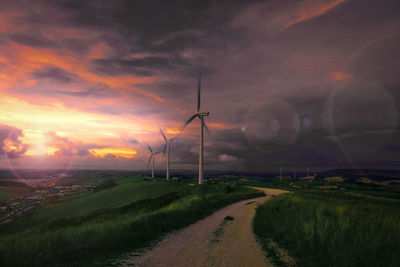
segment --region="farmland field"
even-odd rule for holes
[[[262,195],[264,194],[248,188],[225,184],[205,185],[200,186],[187,181],[170,181],[134,177],[127,179],[119,180],[116,186],[101,191],[79,196],[39,208],[23,216],[11,224],[0,225],[0,266],[7,266],[13,265],[22,266],[47,266],[51,265],[64,266],[78,265],[93,266],[106,264],[108,259],[126,252],[149,246],[161,238],[164,234],[181,228],[207,216],[219,208],[237,201]]]
[[[13,198],[17,196],[17,195],[9,191],[8,187],[6,187],[0,186],[0,200],[5,200]]]

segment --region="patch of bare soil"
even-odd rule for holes
[[[182,230],[169,234],[153,249],[140,254],[136,253],[129,254],[125,257],[112,262],[116,265],[121,266],[255,266],[272,266],[268,260],[254,236],[251,224],[254,216],[256,206],[270,199],[272,195],[276,195],[288,192],[283,190],[251,187],[265,192],[267,196],[237,202],[219,210],[212,215]]]

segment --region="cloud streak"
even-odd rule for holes
[[[400,103],[399,55],[400,36],[398,32],[400,9],[396,0],[381,2],[370,0],[308,0],[236,1],[225,3],[203,1],[173,2],[103,1],[37,1],[29,6],[23,1],[0,1],[0,123],[19,130],[17,139],[13,138],[15,159],[34,167],[34,159],[43,158],[62,161],[62,157],[80,158],[73,163],[81,168],[105,165],[120,168],[144,168],[148,156],[144,143],[157,147],[162,145],[159,127],[172,136],[196,108],[196,81],[198,72],[203,72],[202,109],[212,112],[206,120],[213,136],[206,136],[207,168],[235,168],[247,170],[277,169],[284,162],[291,162],[295,165],[341,166],[366,162],[380,162],[378,155],[382,154],[387,159],[394,158],[397,144]],[[174,163],[178,167],[193,167],[197,164],[198,126],[197,122],[182,133],[174,146]],[[360,141],[350,147],[347,142],[358,137]],[[372,143],[370,149],[363,149],[363,155],[356,152]],[[378,133],[379,129],[391,129],[390,133]],[[374,135],[362,134],[376,130]]]

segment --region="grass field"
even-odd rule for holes
[[[152,244],[161,238],[163,234],[181,228],[198,220],[212,213],[217,209],[236,201],[262,195],[262,193],[248,188],[225,184],[205,185],[191,185],[185,181],[146,180],[142,178],[131,178],[118,181],[117,186],[101,191],[78,197],[37,209],[30,214],[26,214],[14,223],[0,226],[0,266],[88,266],[103,265],[107,263],[107,259],[118,256],[122,253],[139,249]]]
[[[165,183],[161,182],[157,183],[150,183],[142,178],[138,177],[120,180],[116,183],[121,185],[95,193],[82,198],[73,199],[62,203],[57,203],[40,208],[34,214],[34,219],[50,219],[52,220],[60,218],[72,218],[72,217],[85,215],[100,209],[110,208],[114,208],[126,205],[144,198],[150,198],[176,191],[179,185],[175,183]]]
[[[8,187],[6,187],[0,186],[0,200],[6,200],[11,199],[18,196],[17,194],[13,193],[8,190]]]
[[[338,184],[330,189],[324,189],[322,181],[312,185],[306,184],[302,181],[289,185],[283,182],[275,181],[268,182],[282,188],[293,189],[293,193],[274,197],[268,202],[258,208],[253,223],[254,232],[270,257],[274,259],[277,265],[285,265],[279,258],[270,241],[277,243],[280,247],[286,249],[295,260],[299,266],[400,266],[400,194],[397,190],[383,187],[348,184]]]

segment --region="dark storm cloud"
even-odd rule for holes
[[[44,28],[57,26],[68,27],[108,28],[116,25],[109,17],[118,9],[120,9],[122,1],[71,1],[67,0],[45,1],[38,1],[33,5],[28,5],[22,0],[16,1],[6,1],[2,3],[3,9],[11,11],[23,11],[24,14],[13,19],[17,24],[26,25],[30,25],[36,28]]]
[[[187,65],[186,63],[180,60],[175,60],[163,57],[143,57],[145,58],[133,59],[129,60],[111,59],[97,59],[93,60],[92,64],[92,68],[94,72],[115,76],[125,74],[134,74],[142,77],[145,76],[151,76],[155,74],[157,70],[170,69],[176,68],[179,65]]]
[[[60,94],[73,96],[83,98],[108,98],[117,97],[118,93],[114,90],[107,86],[101,84],[97,84],[99,85],[83,88],[79,90],[69,90],[71,91],[65,90],[60,90],[53,92],[56,94]]]
[[[400,22],[398,1],[347,1],[340,2],[331,8],[325,8],[331,1],[311,1],[273,1],[241,4],[233,3],[222,5],[205,2],[189,2],[182,5],[163,2],[128,2],[109,13],[103,10],[98,13],[107,17],[106,21],[114,21],[109,25],[121,25],[122,32],[126,32],[125,40],[136,40],[128,51],[138,51],[150,54],[168,53],[168,62],[151,55],[152,60],[112,61],[110,67],[103,70],[115,75],[126,70],[134,73],[139,70],[148,70],[142,76],[158,74],[170,77],[172,81],[140,87],[177,102],[178,106],[191,111],[193,95],[188,88],[173,87],[180,84],[188,85],[194,75],[179,68],[174,69],[171,62],[181,60],[194,68],[206,67],[213,70],[209,76],[204,77],[203,92],[203,108],[212,111],[209,121],[232,122],[240,126],[233,130],[216,131],[206,150],[208,161],[216,164],[220,155],[226,155],[244,161],[244,166],[261,169],[279,165],[284,161],[294,165],[315,164],[319,167],[377,160],[383,145],[387,145],[387,134],[365,134],[372,129],[396,129],[398,120],[397,97],[387,90],[384,82],[397,86],[399,57],[396,37],[386,38],[396,33]],[[183,164],[196,164],[198,144],[182,142],[181,146],[177,145],[177,153]],[[342,87],[337,79],[342,78],[336,72],[348,72],[351,81],[348,86]],[[90,25],[89,20],[97,21],[95,17],[88,16],[88,21],[80,20],[82,24]],[[142,114],[154,112],[154,107],[144,109]],[[137,10],[134,16],[123,10]],[[371,86],[365,83],[365,79],[376,82]],[[333,132],[337,139],[328,139]],[[305,15],[299,16],[301,10],[305,10]],[[105,66],[110,62],[98,61]],[[344,137],[350,133],[355,137]]]
[[[238,1],[225,6],[209,1],[193,1],[177,1],[76,1],[38,1],[32,9],[26,6],[22,0],[19,6],[14,2],[3,3],[3,10],[22,11],[23,15],[14,18],[15,23],[22,25],[28,25],[34,29],[40,29],[62,27],[78,27],[82,29],[91,29],[104,32],[99,38],[111,45],[120,46],[116,41],[116,36],[120,37],[119,41],[123,40],[132,42],[131,51],[148,51],[177,52],[187,46],[191,47],[195,46],[203,31],[213,29],[218,30],[232,15],[234,10],[238,10],[242,4]],[[47,42],[43,36],[39,36],[30,42],[42,44]],[[23,41],[30,38],[18,36]],[[217,14],[210,14],[210,10]],[[112,31],[114,36],[110,37]]]
[[[40,85],[45,85],[46,89],[41,89],[35,90],[36,94],[42,93],[46,95],[52,94],[55,95],[66,95],[78,97],[83,98],[106,98],[119,96],[118,95],[117,91],[104,84],[84,84],[84,80],[77,75],[56,67],[51,66],[44,69],[38,70],[31,73],[31,77],[38,81]],[[65,86],[60,90],[61,85]],[[30,90],[29,88],[26,90]]]
[[[162,106],[147,106],[145,105],[140,107],[135,107],[129,110],[129,113],[145,117],[154,115],[166,113]]]
[[[232,14],[232,9],[238,9],[241,4],[230,4],[223,6],[219,6],[224,9],[211,9],[219,4],[211,1],[192,1],[183,2],[179,1],[152,1],[148,2],[126,1],[121,10],[130,10],[136,13],[133,15],[128,12],[119,12],[117,16],[128,32],[140,32],[138,44],[146,49],[153,51],[170,52],[175,52],[187,46],[192,47],[196,45],[196,40],[201,38],[203,29],[214,29],[218,30],[228,19]],[[218,14],[209,14],[210,10]],[[234,2],[239,3],[239,1]]]
[[[191,84],[187,84],[183,82],[177,83],[179,82],[168,81],[170,82],[161,82],[149,84],[136,84],[134,85],[144,89],[149,90],[155,93],[164,99],[168,99],[173,98],[171,99],[183,98],[187,97],[189,94],[193,95],[193,89],[195,85],[193,81],[192,80]]]
[[[170,61],[166,58],[158,57],[147,57],[143,58],[130,60],[122,60],[118,62],[122,65],[136,67],[147,67],[162,68],[171,67]],[[102,62],[106,64],[110,61],[106,60],[98,60],[101,65]]]
[[[221,169],[262,171],[268,169],[278,169],[285,166],[291,170],[305,166],[320,169],[343,165],[349,167],[343,158],[342,153],[334,141],[325,138],[317,137],[305,137],[299,138],[295,144],[289,145],[276,144],[272,141],[260,143],[255,143],[251,140],[248,140],[240,129],[232,129],[213,132],[212,136],[206,136],[208,144],[205,148],[206,162],[205,160],[206,168],[211,169]],[[174,145],[173,152],[175,156],[175,163],[194,166],[198,163],[198,143],[195,143],[191,140],[179,140]],[[325,148],[322,151],[321,147]]]
[[[76,87],[79,81],[69,82],[61,77],[56,78],[52,77],[52,79],[44,79],[39,82],[33,87],[27,87],[19,88],[14,91],[21,93],[28,94],[32,94],[32,90],[34,90],[34,95],[52,96],[57,98],[65,96],[70,96],[85,99],[85,98],[104,99],[115,98],[119,96],[119,92],[103,84],[92,85],[88,84],[82,84]],[[100,107],[93,109],[102,112],[112,114],[119,114],[116,109],[112,110],[105,108]],[[59,86],[62,82],[65,86],[59,88],[55,87],[53,83],[45,82],[48,81],[57,82]],[[73,102],[67,104],[69,105],[73,104]],[[64,79],[61,81],[59,80]]]
[[[21,28],[16,33],[2,34],[0,40],[9,41],[13,41],[22,45],[38,48],[50,48],[56,50],[65,49],[73,52],[80,56],[85,55],[89,50],[91,46],[101,42],[107,43],[111,46],[124,50],[126,46],[123,42],[137,36],[137,33],[128,34],[122,31],[123,24],[121,24],[119,19],[113,16],[118,12],[122,12],[123,1],[37,1],[33,4],[28,4],[23,0],[17,0],[15,1],[2,1],[0,4],[0,11],[7,13],[16,15],[11,18],[12,23]]]
[[[210,134],[205,135],[206,144],[204,152],[206,160],[205,159],[206,169],[221,169],[222,162],[226,168],[238,170],[242,169],[243,161],[248,159],[249,155],[251,152],[251,147],[249,147],[240,130],[236,129],[228,130],[214,131]],[[199,146],[198,142],[180,136],[171,146],[172,160],[173,163],[178,165],[195,167],[198,163]]]
[[[15,42],[26,46],[38,48],[51,48],[56,46],[55,42],[46,38],[39,33],[41,32],[32,32],[30,33],[23,33],[9,34],[9,39]]]
[[[196,77],[199,71],[203,72],[202,109],[212,111],[206,122],[222,124],[232,130],[213,130],[213,136],[205,138],[210,145],[206,148],[210,164],[217,166],[219,161],[236,161],[248,169],[276,168],[286,162],[299,165],[337,166],[361,162],[378,161],[382,151],[388,160],[396,155],[389,152],[391,144],[396,147],[396,140],[389,136],[397,136],[400,122],[399,109],[400,96],[399,47],[400,4],[398,0],[379,1],[375,0],[319,1],[315,0],[275,1],[43,1],[31,8],[19,5],[25,15],[14,18],[17,23],[38,29],[73,28],[86,32],[52,41],[42,34],[21,33],[7,36],[19,44],[35,47],[61,48],[85,56],[93,44],[104,43],[112,48],[105,54],[90,58],[90,71],[103,76],[159,77],[156,82],[138,83],[134,86],[156,95],[168,103],[152,102],[150,96],[126,89],[125,95],[136,99],[128,113],[144,116],[158,114],[164,118],[177,118],[189,116],[194,110],[196,91]],[[64,88],[53,90],[58,94],[82,97],[114,97],[114,88],[90,87],[70,90]],[[196,164],[198,143],[184,139],[176,143],[177,161],[183,164]],[[34,73],[34,77],[66,84],[75,82],[75,78],[60,70],[52,69]],[[102,106],[99,111],[114,114],[127,112],[120,107]],[[2,3],[4,10],[18,8]]]
[[[60,46],[73,52],[74,52],[79,55],[84,55],[88,52],[89,48],[89,46],[93,44],[94,43],[93,41],[81,40],[76,39],[72,38],[64,38],[60,40]]]
[[[117,63],[114,62],[112,63],[109,62],[105,64],[101,63],[96,63],[92,70],[94,72],[101,75],[105,75],[116,76],[120,75],[129,74],[134,75],[138,77],[146,77],[153,76],[154,72],[150,70],[133,67],[121,65],[121,64],[117,62]]]
[[[225,130],[213,131],[211,133],[211,137],[210,135],[206,136],[211,139],[213,143],[213,145],[220,146],[230,147],[231,149],[240,150],[246,150],[248,147],[248,143],[244,134],[240,129],[227,129],[229,130]]]
[[[103,99],[114,98],[118,97],[118,92],[102,84],[96,85],[83,85],[77,88],[68,88],[69,82],[64,87],[60,88],[56,88],[51,84],[45,82],[41,82],[32,87],[28,87],[20,88],[14,91],[19,93],[32,94],[33,89],[35,95],[51,96],[57,98],[61,98],[65,96],[70,96],[83,99],[88,98],[99,99]],[[118,110],[116,107],[112,110],[105,108],[100,107],[96,107],[94,110],[106,113],[113,114],[118,114],[120,113],[114,110]],[[65,103],[68,105],[74,105],[73,99],[70,103]],[[79,99],[75,101],[80,101]]]
[[[134,144],[138,144],[139,142],[137,139],[133,138],[132,138],[128,140],[129,143]]]
[[[183,139],[185,138],[180,138],[171,145],[171,151],[172,157],[171,159],[172,163],[182,165],[193,165],[193,166],[198,163],[198,149],[196,152],[197,145],[193,143],[193,140]],[[161,152],[161,147],[160,150]]]
[[[68,83],[70,82],[74,79],[76,79],[76,75],[70,73],[66,71],[56,67],[49,67],[43,70],[39,70],[35,71],[31,74],[33,78],[40,80],[48,80],[60,83]]]

